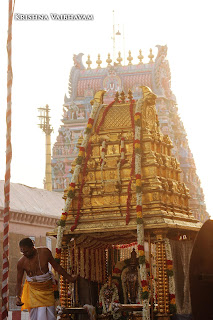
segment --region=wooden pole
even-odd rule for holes
[[[6,168],[5,172],[4,195],[4,212],[3,217],[4,221],[3,240],[3,263],[2,267],[3,271],[2,276],[2,320],[8,319],[8,312],[9,290],[8,286],[9,278],[9,222],[10,200],[10,187],[11,165],[12,156],[11,133],[11,110],[12,100],[11,96],[12,90],[12,82],[13,78],[12,73],[12,64],[11,60],[12,54],[12,29],[13,9],[13,5],[12,0],[9,0],[8,23],[7,53],[8,55],[7,81],[7,100],[6,123]]]

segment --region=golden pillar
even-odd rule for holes
[[[163,238],[164,238],[162,233],[157,233],[156,236],[156,251],[157,283],[157,294],[158,308],[157,319],[162,320],[169,320],[170,318],[169,303],[169,283],[167,273],[167,264],[166,259],[165,244]]]
[[[66,308],[67,307],[70,305],[69,296],[68,297],[69,286],[68,282],[61,276],[60,277],[60,298],[61,306]],[[62,245],[61,256],[61,260],[60,264],[68,273],[68,247],[65,243],[63,244]]]

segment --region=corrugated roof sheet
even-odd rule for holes
[[[63,194],[58,192],[47,191],[47,190],[30,187],[22,184],[15,183],[11,183],[10,209],[11,211],[28,213],[31,214],[52,216],[56,217],[60,217],[62,211],[64,206],[64,201],[62,198]],[[4,209],[4,181],[0,179],[0,209]]]

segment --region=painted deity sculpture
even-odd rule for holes
[[[129,264],[128,268],[124,269],[121,276],[123,291],[124,299],[124,303],[130,304],[141,303],[141,299],[140,297],[141,293],[141,289],[139,284],[138,263],[137,261],[135,249],[131,252],[130,266]]]

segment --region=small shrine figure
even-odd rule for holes
[[[138,267],[137,259],[135,250],[133,247],[133,251],[131,253],[130,264],[127,268],[123,270],[121,277],[123,289],[124,301],[125,304],[133,304],[141,302],[141,297],[140,299],[141,293],[141,288],[139,284],[139,280]]]
[[[117,312],[119,308],[119,299],[117,286],[112,282],[112,278],[110,274],[109,277],[109,278],[107,283],[103,285],[100,291],[99,298],[99,304],[102,309],[102,317],[110,316],[111,315],[115,320],[119,318],[120,318],[121,314],[118,312]]]

